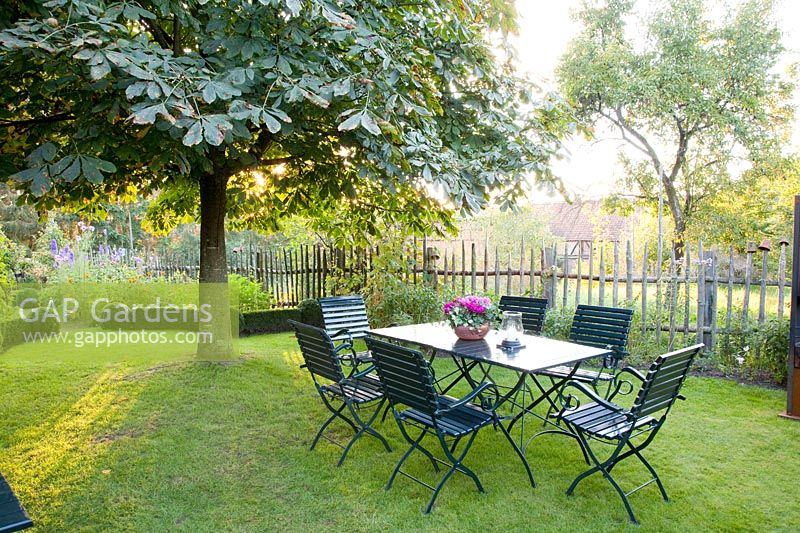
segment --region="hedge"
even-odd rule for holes
[[[44,335],[60,332],[60,323],[52,319],[41,322],[27,322],[17,318],[0,322],[0,353],[15,345],[25,342],[25,334],[29,333],[33,334],[38,332]]]
[[[301,321],[301,312],[297,309],[292,308],[290,309],[276,309],[245,312],[240,314],[239,328],[241,335],[249,335],[263,333],[272,333],[289,331],[292,330],[287,320]]]

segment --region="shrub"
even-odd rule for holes
[[[271,333],[289,331],[292,329],[287,320],[293,320],[302,322],[301,313],[299,309],[273,309],[269,310],[265,310],[246,312],[241,313],[240,318],[240,333],[244,335],[263,333]]]
[[[245,312],[269,309],[272,303],[271,295],[263,291],[262,286],[259,282],[250,279],[236,274],[229,274],[229,282],[232,291],[238,292],[238,303],[240,311]]]
[[[24,342],[26,333],[32,333],[39,332],[45,335],[52,333],[56,333],[60,331],[60,323],[53,319],[32,323],[26,322],[18,318],[13,318],[0,321],[0,353],[13,346]]]
[[[424,284],[414,285],[405,282],[397,276],[386,272],[374,271],[369,276],[365,290],[365,302],[372,327],[383,327],[393,324],[406,324],[439,321],[443,320],[442,300],[436,291]]]
[[[738,319],[733,323],[730,335],[721,334],[716,355],[717,363],[723,370],[741,373],[749,378],[773,380],[780,385],[785,385],[787,378],[787,363],[789,339],[789,318],[771,317],[762,324]]]
[[[299,321],[303,323],[318,327],[322,327],[323,325],[321,308],[318,299],[307,299],[300,302],[300,303],[297,307],[297,311],[299,315]]]
[[[568,338],[574,314],[573,308],[550,308],[546,313],[542,331],[542,336],[564,340]]]

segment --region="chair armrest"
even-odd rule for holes
[[[583,383],[577,381],[571,380],[564,385],[559,394],[559,399],[562,406],[562,410],[558,415],[559,418],[563,416],[565,412],[574,410],[580,407],[580,400],[573,394],[566,394],[567,389],[571,388],[576,389],[580,392],[589,397],[590,400],[614,412],[626,412],[625,409],[600,397],[594,390]]]
[[[356,373],[354,373],[346,378],[349,379],[356,379],[361,378],[366,376],[374,371],[375,367],[374,365],[370,365],[369,367],[363,370]]]
[[[620,378],[624,375],[629,375],[643,383],[646,378],[641,372],[632,367],[625,367],[617,372],[609,388],[610,393],[608,394],[607,399],[611,400],[618,395],[626,396],[634,391],[634,385],[631,381]],[[627,390],[623,391],[624,385],[627,385]]]
[[[492,412],[496,409],[500,396],[499,390],[495,384],[490,382],[483,382],[469,393],[465,396],[454,403],[445,408],[440,409],[436,411],[437,415],[446,413],[451,410],[462,406],[470,402],[477,397],[481,397],[481,407]],[[493,393],[494,401],[490,398],[483,398],[483,396],[486,391]]]

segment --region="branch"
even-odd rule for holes
[[[59,114],[43,117],[19,120],[14,120],[0,119],[0,126],[23,126],[39,124],[47,124],[71,120],[75,118],[71,113],[60,113]]]
[[[172,49],[173,41],[164,29],[160,27],[157,23],[144,18],[140,18],[140,21],[145,28],[147,28],[161,47],[167,49]]]
[[[181,48],[180,35],[181,27],[181,23],[177,15],[173,15],[173,28],[172,47],[174,56],[180,56],[182,51]]]

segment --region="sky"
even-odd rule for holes
[[[581,4],[581,0],[515,0],[519,14],[519,35],[511,39],[517,50],[520,69],[546,88],[555,89],[554,71],[570,40],[581,30],[580,24],[573,20],[571,15]],[[567,155],[564,159],[555,163],[554,171],[564,182],[568,191],[583,198],[596,198],[606,195],[613,190],[620,171],[617,164],[617,153],[621,143],[614,139],[589,141],[581,139],[571,139],[566,142]],[[800,0],[777,0],[776,5],[777,15],[786,50],[784,59],[786,63],[800,62]],[[562,198],[537,191],[532,196],[532,201],[558,201]],[[800,120],[795,125],[791,149],[800,150]],[[795,94],[795,103],[800,119],[800,89]]]

